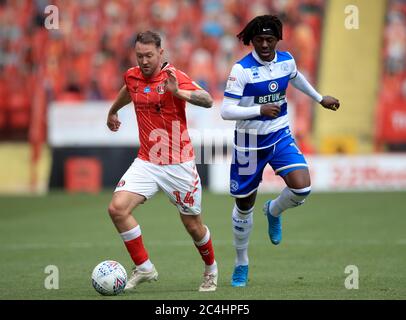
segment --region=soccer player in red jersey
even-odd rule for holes
[[[166,193],[172,203],[176,205],[180,213],[180,218],[198,250],[205,264],[203,281],[198,291],[216,291],[218,273],[209,229],[203,224],[201,216],[201,183],[195,165],[193,148],[187,130],[185,110],[186,101],[209,109],[213,103],[211,96],[184,73],[168,63],[163,63],[163,53],[160,36],[152,31],[137,34],[135,49],[138,66],[128,70],[124,75],[125,84],[121,89],[108,114],[107,125],[112,132],[120,129],[118,111],[133,100],[139,129],[140,149],[137,157],[121,179],[116,188],[108,210],[111,218],[122,238],[135,266],[125,289],[134,289],[139,283],[158,279],[158,274],[148,255],[143,243],[140,227],[131,212],[140,204],[151,198],[160,188]]]

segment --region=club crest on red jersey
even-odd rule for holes
[[[163,83],[159,84],[156,88],[156,92],[157,90],[158,94],[164,94],[165,92],[165,85],[166,84]]]

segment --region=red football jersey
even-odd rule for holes
[[[171,92],[165,90],[165,81],[168,77],[165,71],[168,67],[175,70],[179,85],[179,89],[192,90],[197,90],[202,89],[183,72],[175,69],[173,66],[168,64],[155,76],[151,78],[145,78],[138,66],[130,69],[125,73],[124,80],[134,104],[139,129],[140,149],[138,153],[138,157],[146,161],[161,165],[183,163],[194,159],[194,153],[191,141],[187,130],[186,115],[185,110],[186,102],[173,96]]]

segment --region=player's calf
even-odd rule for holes
[[[252,207],[248,210],[244,211],[240,209],[236,204],[233,209],[232,216],[232,224],[234,240],[234,247],[236,248],[237,254],[235,265],[248,265],[248,255],[247,250],[249,242],[249,238],[253,227],[253,214],[254,208]]]

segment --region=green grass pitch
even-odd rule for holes
[[[231,288],[230,281],[234,259],[230,218],[233,199],[227,195],[215,195],[205,191],[203,195],[203,220],[211,228],[219,270],[218,290],[213,293],[199,293],[197,289],[201,281],[203,266],[200,256],[182,225],[175,207],[161,193],[136,210],[135,215],[141,226],[146,247],[159,273],[159,282],[142,284],[136,291],[113,297],[102,297],[92,287],[90,278],[93,269],[101,260],[112,259],[121,262],[129,272],[131,268],[131,261],[119,236],[110,220],[106,209],[111,197],[111,191],[97,195],[53,193],[43,197],[0,197],[0,299],[115,299],[152,300],[171,299],[178,300],[231,299],[406,299],[406,224],[405,193],[348,193],[312,194],[305,205],[285,212],[283,219],[283,240],[279,246],[272,245],[267,234],[267,221],[261,210],[263,202],[272,195],[258,195],[254,218],[254,226],[250,243],[250,264],[249,285],[245,288]],[[59,272],[59,290],[45,290],[44,281],[48,275],[44,271],[47,265],[57,265]],[[347,290],[343,284],[348,275],[344,272],[347,265],[357,265],[359,272],[359,289]]]

